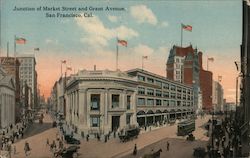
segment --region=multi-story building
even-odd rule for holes
[[[15,84],[14,80],[11,75],[6,74],[1,65],[0,67],[0,128],[4,128],[8,127],[12,124],[13,126],[15,123]]]
[[[178,118],[186,118],[195,111],[193,97],[194,97],[193,93],[193,89],[191,86],[185,85],[179,82],[174,81],[167,79],[164,77],[144,70],[138,69],[134,69],[126,72],[131,76],[136,77],[138,82],[136,99],[137,105],[137,121],[140,126],[150,125],[153,124],[171,120]]]
[[[136,78],[129,77],[126,73],[116,71],[103,70],[105,71],[88,71],[84,70],[79,72],[75,75],[71,76],[71,78],[68,82],[66,88],[66,119],[67,123],[71,125],[75,130],[75,131],[87,133],[107,133],[110,131],[116,130],[119,128],[126,128],[127,126],[136,124],[136,92],[137,82]]]
[[[223,107],[224,103],[223,99],[224,99],[223,97],[224,91],[221,84],[219,82],[215,81],[213,81],[213,94],[212,96],[213,100],[213,104],[214,110],[215,112],[224,111]]]
[[[193,91],[192,87],[181,83],[169,80],[164,77],[139,69],[134,69],[126,72],[103,70],[105,71],[91,71],[83,70],[74,75],[72,75],[66,86],[66,118],[67,124],[71,125],[77,132],[92,133],[106,133],[113,130],[126,128],[131,125],[138,125],[142,126],[165,122],[171,119],[181,118],[185,118],[194,113]]]
[[[32,109],[35,108],[36,102],[35,103],[37,96],[37,77],[36,68],[35,70],[36,63],[35,56],[32,54],[22,54],[18,56],[18,59],[20,63],[19,72],[20,82],[21,86],[26,84],[25,83],[25,81],[30,88],[31,88],[32,95],[31,99],[32,97],[31,107]]]
[[[191,45],[185,48],[176,46],[174,45],[172,49],[170,51],[168,59],[166,65],[166,72],[167,78],[176,81],[192,86],[194,91],[194,105],[197,110],[197,112],[201,110],[197,108],[199,107],[203,107],[201,108],[205,110],[211,110],[212,106],[212,73],[208,71],[205,71],[202,66],[202,52],[198,52],[198,50],[197,49],[193,49]],[[202,100],[202,105],[200,105],[200,100]]]
[[[19,122],[20,120],[21,103],[20,102],[21,97],[20,92],[20,87],[19,72],[19,68],[20,64],[18,60],[16,58],[12,57],[0,57],[0,63],[7,74],[13,77],[13,80],[15,84],[15,103],[16,101],[15,106],[15,121]]]
[[[50,103],[52,106],[52,110],[56,113],[64,114],[65,117],[66,115],[66,109],[65,92],[65,88],[66,82],[65,77],[60,77],[60,79],[54,83],[53,89],[52,90],[50,99]],[[67,77],[67,80],[69,80],[69,77]]]

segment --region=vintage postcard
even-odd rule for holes
[[[250,12],[249,5],[249,0],[227,0],[223,1],[215,0],[133,0],[127,1],[113,0],[0,0],[0,157],[7,158],[47,158],[56,157],[69,158],[73,157],[86,158],[151,158],[232,157],[243,157],[249,155],[250,111],[249,74],[250,68],[248,63],[250,54],[248,33]]]

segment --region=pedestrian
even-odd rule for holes
[[[49,139],[47,137],[46,146],[49,146]]]
[[[15,156],[16,152],[16,147],[17,146],[13,145],[13,153]]]
[[[89,140],[89,134],[87,134],[86,139],[88,143]]]
[[[62,149],[63,149],[63,143],[61,139],[59,142],[59,148]]]
[[[106,144],[107,140],[107,135],[105,133],[105,141],[104,141]]]
[[[28,142],[27,141],[25,142],[24,151],[26,156],[28,156],[28,152],[31,150]]]
[[[53,144],[53,148],[56,148],[56,144],[54,139],[52,143]]]
[[[167,151],[169,151],[169,147],[170,145],[168,141],[167,142]]]
[[[97,140],[100,141],[100,136],[98,132],[97,136]]]
[[[133,155],[137,155],[137,145],[135,144],[133,152]]]

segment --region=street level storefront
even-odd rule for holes
[[[68,82],[66,88],[66,120],[67,124],[74,128],[75,132],[79,133],[90,134],[98,133],[105,134],[110,131],[114,131],[125,128],[131,125],[137,125],[136,118],[136,91],[137,83],[135,78],[129,76],[125,73],[118,71],[111,71],[107,70],[101,71],[90,71],[84,70],[79,72],[75,75],[71,76],[71,78]]]

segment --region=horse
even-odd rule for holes
[[[159,149],[159,150],[151,154],[146,154],[141,158],[160,158],[160,154],[162,151],[162,149]]]

